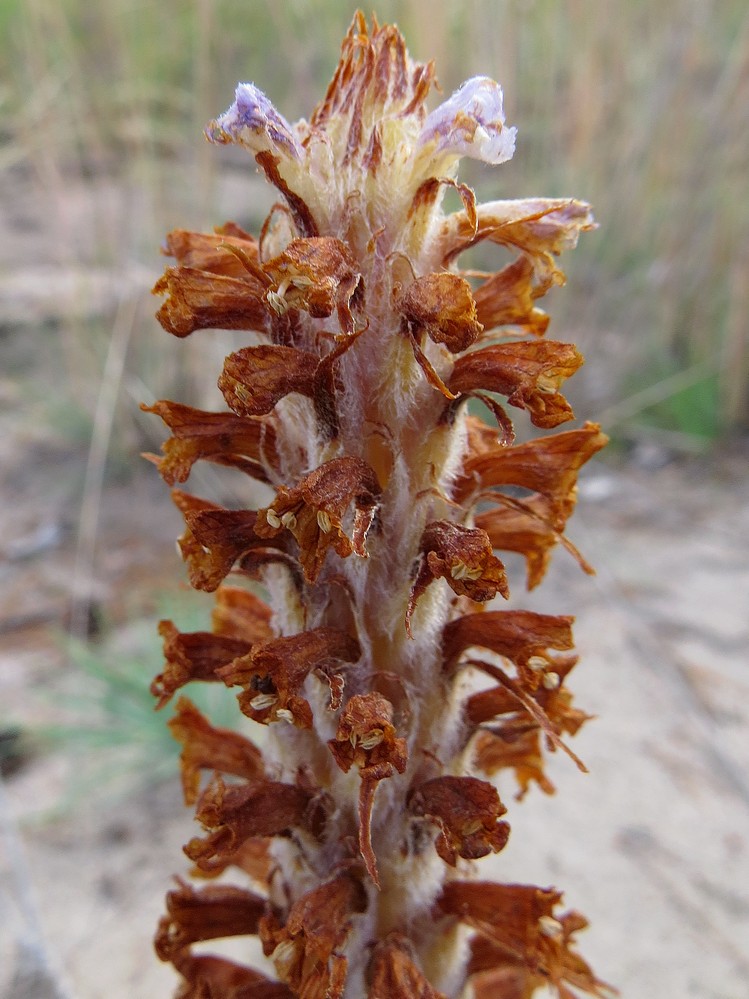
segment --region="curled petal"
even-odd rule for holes
[[[407,762],[407,744],[405,739],[396,737],[396,730],[392,724],[393,708],[391,702],[375,691],[364,695],[356,695],[350,699],[341,715],[336,736],[327,743],[339,767],[346,773],[354,765],[358,766],[361,778],[359,798],[359,839],[360,851],[372,880],[379,889],[380,885],[375,855],[371,843],[371,814],[378,782],[392,776],[396,772],[404,774]]]
[[[407,288],[396,304],[414,335],[418,336],[425,332],[434,342],[443,344],[453,353],[461,352],[475,342],[483,328],[477,319],[476,307],[468,280],[456,274],[447,272],[438,272],[415,279]]]
[[[503,485],[519,486],[542,494],[549,500],[554,511],[553,527],[560,532],[576,503],[576,486],[578,470],[607,443],[608,439],[597,424],[587,423],[581,428],[535,439],[509,447],[496,446],[469,455],[464,463],[463,472],[454,489],[453,498],[462,503],[477,488],[483,489]]]
[[[158,698],[157,709],[162,708],[179,688],[192,681],[216,682],[220,680],[217,670],[248,650],[251,646],[249,642],[205,632],[180,633],[171,621],[160,621],[159,632],[164,641],[165,668],[155,677],[150,688],[152,694]]]
[[[315,795],[313,791],[290,784],[261,779],[249,780],[240,785],[227,786],[217,774],[199,798],[196,817],[210,834],[204,839],[194,838],[184,848],[185,854],[201,868],[206,865],[209,871],[217,858],[230,858],[248,839],[286,834],[295,827],[320,830],[320,817],[315,806]]]
[[[475,227],[478,223],[476,212],[476,197],[474,191],[468,185],[460,183],[449,177],[436,177],[432,176],[423,181],[414,194],[408,213],[408,217],[412,230],[412,239],[419,236],[423,237],[433,217],[434,209],[445,187],[453,187],[461,198],[468,218],[473,220]]]
[[[281,254],[265,264],[265,272],[275,281],[276,289],[267,296],[272,308],[281,314],[290,308],[302,308],[315,318],[326,318],[336,311],[342,331],[348,335],[354,333],[355,325],[352,309],[360,308],[363,303],[364,286],[362,277],[350,252],[341,240],[331,237],[293,239]]]
[[[584,571],[589,574],[594,574],[594,569],[589,565],[571,542],[560,533],[569,511],[568,507],[556,512],[549,501],[538,493],[524,500],[506,497],[504,504],[477,514],[475,521],[477,527],[485,530],[494,549],[517,552],[525,556],[527,567],[527,587],[530,591],[541,582],[548,568],[552,549],[559,541],[570,552]]]
[[[206,127],[205,133],[209,141],[223,144],[236,142],[256,153],[268,150],[280,153],[286,157],[298,160],[302,158],[302,151],[292,127],[278,111],[264,93],[251,83],[239,83],[235,92],[235,101],[226,112]]]
[[[265,464],[274,466],[277,461],[275,428],[265,420],[244,418],[231,413],[207,412],[166,400],[160,400],[152,406],[140,405],[143,411],[158,414],[174,434],[162,445],[163,457],[154,459],[164,480],[170,485],[185,482],[195,462],[202,459],[243,470],[260,481],[268,481]]]
[[[196,866],[191,869],[190,873],[192,877],[205,879],[210,879],[218,877],[230,867],[235,867],[248,875],[253,881],[262,886],[267,886],[272,866],[272,859],[269,854],[268,847],[268,840],[263,838],[250,838],[241,843],[234,852],[227,852],[212,858],[202,858],[200,867]]]
[[[292,907],[284,925],[270,915],[261,922],[260,931],[265,953],[272,959],[279,977],[288,984],[295,996],[308,996],[312,999],[341,999],[345,986],[348,960],[340,954],[351,928],[354,916],[364,911],[367,904],[366,892],[358,880],[347,874],[343,874],[304,894]]]
[[[295,391],[312,398],[314,390],[314,376],[319,360],[315,354],[280,345],[261,345],[241,349],[227,357],[218,384],[230,408],[239,416],[260,416],[271,411],[280,399]]]
[[[552,428],[574,417],[571,406],[558,391],[561,382],[572,375],[583,363],[582,356],[573,345],[545,340],[536,340],[496,345],[468,353],[457,359],[447,385],[453,393],[469,393],[481,389],[505,395],[510,404],[529,411],[533,425],[545,428]]]
[[[516,129],[505,126],[502,88],[494,81],[487,77],[474,77],[465,82],[451,97],[429,114],[422,128],[418,141],[418,147],[432,149],[435,160],[440,155],[468,156],[492,164],[499,164],[510,159],[514,153]]]
[[[564,284],[564,274],[556,265],[553,258],[565,250],[574,248],[581,232],[588,231],[596,227],[589,204],[572,199],[535,199],[490,202],[478,206],[476,216],[471,218],[465,210],[449,217],[444,223],[442,237],[446,263],[475,243],[487,240],[518,250],[528,257],[533,267],[533,296],[538,297],[546,293],[551,286]]]
[[[425,816],[437,822],[441,830],[435,844],[439,856],[448,864],[455,867],[458,855],[465,859],[478,859],[492,852],[499,852],[506,844],[510,833],[509,824],[498,819],[506,811],[495,788],[489,782],[470,777],[443,776],[426,781],[418,786],[409,796],[409,809],[414,815]]]
[[[418,964],[414,947],[408,938],[401,934],[393,932],[378,943],[373,952],[369,967],[370,986],[366,999],[448,999],[444,994],[434,989],[425,977]]]
[[[246,890],[227,885],[216,885],[197,890],[179,880],[179,887],[166,895],[167,915],[161,919],[155,940],[155,950],[163,962],[173,960],[176,954],[193,944],[201,941],[257,933],[259,920],[266,910],[267,902],[264,898]]]
[[[256,530],[261,537],[274,538],[286,530],[294,536],[300,548],[300,559],[307,582],[315,582],[330,547],[343,559],[353,552],[362,557],[367,557],[365,541],[379,502],[380,487],[373,470],[365,461],[353,456],[345,456],[327,462],[301,480],[294,489],[279,488],[276,500],[266,509],[258,511]],[[342,519],[352,504],[354,508],[353,527],[350,538],[343,529]]]
[[[169,721],[168,726],[173,736],[183,746],[180,758],[183,791],[186,805],[192,805],[198,798],[201,768],[245,778],[264,778],[265,774],[262,756],[259,749],[239,733],[226,729],[215,728],[208,720],[188,699],[183,697],[177,703],[177,714]]]
[[[334,628],[322,627],[291,636],[275,639],[254,647],[252,655],[239,657],[221,671],[221,677],[227,685],[242,685],[245,689],[239,697],[240,708],[246,715],[263,724],[284,719],[302,728],[309,728],[312,724],[312,713],[308,701],[299,694],[308,675],[313,672],[327,680],[334,698],[339,687],[336,681],[341,662],[353,663],[361,656],[358,642],[346,633]]]
[[[407,761],[406,740],[396,737],[396,730],[392,723],[393,706],[384,696],[374,691],[364,695],[356,695],[349,700],[341,714],[335,738],[328,741],[328,745],[339,767],[346,773],[355,764],[362,773],[369,768],[385,763],[390,765],[395,772],[404,773]]]
[[[418,600],[433,580],[443,577],[454,592],[480,602],[485,602],[494,598],[498,592],[507,599],[509,592],[505,571],[502,563],[493,553],[489,539],[483,530],[467,528],[448,521],[434,521],[427,525],[422,536],[419,567],[411,590],[406,616],[406,628],[410,635],[410,621]]]
[[[486,331],[505,325],[517,326],[536,336],[543,336],[549,326],[549,316],[534,305],[535,300],[543,294],[543,290],[534,283],[535,270],[530,258],[525,256],[519,258],[488,279],[473,292],[478,320]]]
[[[171,495],[174,502],[185,518],[186,530],[180,538],[178,544],[187,567],[191,585],[195,588],[211,592],[215,591],[240,557],[245,556],[254,549],[283,546],[283,539],[269,547],[269,542],[255,532],[257,514],[250,510],[229,510],[174,488]],[[270,557],[283,561],[283,553],[275,551]]]
[[[254,529],[257,515],[254,511],[244,510],[235,511],[219,508],[186,514],[185,518],[188,531],[179,541],[181,551],[187,563],[192,586],[211,592],[217,588],[239,558],[253,548],[266,546],[266,542],[257,535]]]
[[[440,909],[476,930],[491,945],[477,948],[471,967],[476,971],[487,965],[497,967],[521,967],[526,971],[528,995],[538,986],[550,983],[564,996],[573,996],[566,986],[572,986],[594,996],[603,997],[611,994],[609,987],[597,979],[585,961],[571,949],[573,934],[587,924],[576,912],[556,916],[553,911],[561,899],[561,893],[528,885],[502,885],[485,882],[452,881],[445,886],[439,902]]]
[[[568,616],[552,616],[529,611],[508,611],[490,611],[479,614],[468,614],[454,620],[445,627],[443,635],[443,650],[446,664],[452,664],[468,647],[477,646],[488,649],[509,659],[522,669],[527,666],[532,657],[543,657],[548,649],[564,651],[573,649],[572,624],[575,618]]]
[[[269,312],[265,297],[265,287],[259,282],[253,282],[244,278],[231,277],[185,266],[168,268],[154,286],[153,293],[168,296],[157,313],[157,318],[166,331],[180,338],[185,337],[197,330],[210,328],[250,330],[265,332],[269,321]]]
[[[217,996],[223,999],[296,999],[286,985],[269,979],[253,969],[215,955],[194,955],[187,950],[174,956],[172,962],[184,979],[178,993],[178,999],[212,999]]]
[[[239,587],[221,586],[216,593],[215,602],[211,617],[213,633],[243,640],[252,644],[272,638],[271,624],[272,614],[271,608],[251,592]]]
[[[493,444],[505,447],[512,445],[515,441],[516,436],[512,421],[503,407],[498,403],[494,397],[481,392],[474,392],[464,395],[459,395],[451,406],[447,406],[443,418],[450,422],[454,417],[454,410],[472,397],[482,402],[493,415],[497,424],[497,429],[494,435]]]
[[[165,255],[174,257],[180,265],[225,276],[248,279],[248,273],[257,273],[254,268],[259,270],[258,257],[258,244],[254,237],[233,223],[227,223],[212,233],[199,233],[186,230],[173,230],[167,235],[164,250]],[[248,271],[248,262],[254,267],[252,271]]]
[[[502,770],[512,770],[518,785],[517,799],[521,800],[527,793],[532,782],[536,783],[545,794],[553,794],[556,788],[545,772],[543,753],[541,749],[541,728],[525,718],[517,717],[479,732],[473,745],[473,759],[476,766],[489,777]]]

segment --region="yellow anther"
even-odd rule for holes
[[[538,390],[545,394],[554,394],[558,390],[560,382],[559,377],[548,372],[544,372],[538,377],[536,382]]]
[[[479,567],[470,567],[462,561],[458,561],[452,565],[450,572],[452,578],[456,580],[469,579],[474,581],[480,578],[483,570]]]
[[[548,662],[544,657],[536,655],[530,657],[527,661],[527,667],[534,671],[541,671],[546,669]]]
[[[367,751],[374,748],[382,742],[384,738],[384,732],[380,729],[373,729],[366,733],[361,737],[360,742],[361,747]]]
[[[462,834],[464,836],[469,836],[474,834],[480,830],[483,826],[481,819],[475,819],[463,825]]]
[[[557,919],[550,915],[544,914],[538,920],[539,929],[542,934],[548,937],[555,938],[560,936],[563,931],[563,926]]]
[[[282,522],[279,518],[275,511],[269,508],[266,512],[266,519],[268,524],[274,529],[278,529],[282,526]]]
[[[250,702],[250,706],[257,711],[262,711],[273,706],[277,702],[278,698],[276,695],[268,694],[257,694]]]

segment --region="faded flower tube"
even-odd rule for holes
[[[544,769],[544,753],[559,747],[582,766],[565,742],[587,718],[572,703],[566,682],[574,664],[572,618],[501,607],[509,592],[501,551],[524,556],[529,588],[541,582],[554,546],[561,542],[590,571],[564,535],[580,467],[606,443],[595,424],[518,442],[506,406],[526,410],[533,426],[550,431],[574,416],[559,387],[583,362],[574,346],[544,338],[548,321],[536,301],[564,279],[555,259],[593,225],[589,205],[567,198],[480,203],[456,175],[461,156],[499,165],[514,154],[515,131],[504,123],[501,88],[489,78],[473,78],[431,113],[424,108],[434,80],[433,65],[413,63],[395,26],[370,26],[357,14],[343,44],[341,61],[324,98],[307,120],[290,125],[254,85],[240,84],[231,108],[206,128],[209,141],[244,145],[279,196],[257,239],[230,222],[212,234],[172,231],[166,252],[177,259],[153,289],[165,297],[157,318],[178,338],[212,327],[240,331],[218,381],[228,409],[211,413],[163,400],[150,407],[172,431],[156,464],[171,487],[185,483],[196,460],[218,463],[270,486],[270,501],[259,509],[229,509],[174,488],[186,524],[180,546],[193,587],[215,593],[212,630],[188,634],[163,621],[166,663],[152,687],[161,707],[189,682],[224,683],[237,691],[238,711],[265,729],[262,753],[244,734],[217,729],[183,696],[170,726],[181,744],[184,792],[205,832],[184,847],[198,877],[213,878],[233,867],[252,888],[178,882],[156,936],[157,953],[178,969],[181,999],[456,999],[521,999],[550,983],[562,997],[607,991],[573,947],[583,917],[560,909],[556,890],[477,880],[474,861],[503,849],[510,834],[507,811],[491,779],[503,770],[515,774],[521,797],[532,783],[553,791]],[[205,940],[255,934],[269,960],[263,971],[205,952]],[[515,259],[494,275],[460,271],[461,253],[483,240],[503,246]],[[463,208],[447,215],[441,203],[448,187],[457,190]]]

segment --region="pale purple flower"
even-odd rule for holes
[[[417,144],[422,148],[433,142],[437,143],[435,152],[469,157],[493,164],[498,164],[509,160],[514,153],[516,128],[505,126],[502,87],[490,78],[478,76],[468,80],[444,102],[427,116]]]
[[[297,160],[301,158],[301,150],[292,127],[261,90],[251,83],[240,83],[235,90],[235,101],[224,113],[206,127],[205,134],[210,141],[222,143],[236,141],[256,151],[272,146]]]

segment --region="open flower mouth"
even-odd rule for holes
[[[248,730],[217,730],[183,697],[171,726],[182,747],[183,787],[204,832],[184,847],[198,874],[210,877],[236,866],[254,881],[253,889],[180,887],[170,894],[156,949],[184,978],[180,996],[207,999],[344,999],[453,999],[460,995],[526,997],[548,983],[563,997],[607,992],[574,947],[582,916],[559,912],[556,890],[472,880],[472,862],[505,848],[511,826],[492,777],[510,769],[522,796],[532,784],[550,793],[545,754],[559,748],[584,769],[567,742],[588,717],[574,706],[566,682],[575,663],[571,618],[485,604],[509,599],[513,573],[504,552],[524,557],[529,589],[541,583],[556,544],[593,571],[563,532],[575,506],[578,471],[607,441],[593,423],[548,434],[575,416],[562,388],[583,362],[575,346],[544,338],[549,321],[537,302],[564,279],[557,257],[594,225],[588,204],[567,197],[481,203],[456,174],[462,156],[500,165],[515,153],[515,129],[506,125],[500,86],[477,76],[429,112],[434,66],[411,61],[398,30],[356,16],[343,44],[341,60],[326,94],[307,120],[290,124],[254,84],[239,84],[233,105],[205,129],[211,143],[242,145],[280,196],[257,239],[230,222],[211,235],[175,230],[165,247],[175,261],[153,290],[165,298],[157,318],[177,338],[215,327],[236,331],[236,343],[217,378],[227,410],[208,412],[162,400],[146,409],[162,418],[172,434],[153,461],[170,486],[185,484],[196,462],[207,461],[263,484],[267,499],[234,510],[175,488],[172,495],[186,522],[179,544],[193,587],[217,594],[211,631],[186,633],[163,621],[166,665],[152,686],[160,707],[190,682],[218,682],[233,688]],[[269,964],[263,972],[194,949],[205,940],[247,934],[258,936]],[[481,242],[511,251],[513,262],[480,280],[460,267],[461,253]],[[544,433],[517,441],[511,411]],[[447,215],[442,196],[453,187],[463,207]]]

